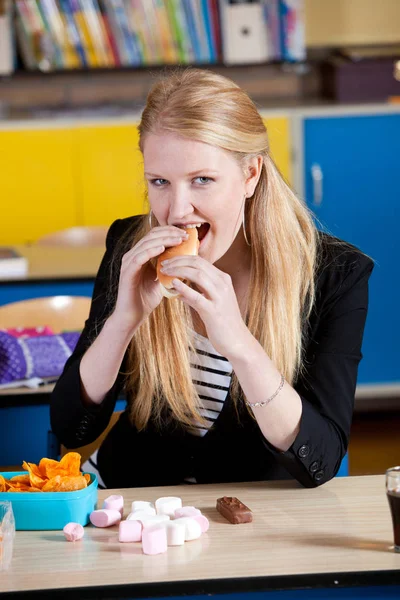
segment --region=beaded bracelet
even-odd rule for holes
[[[246,404],[252,408],[257,407],[261,407],[265,406],[271,402],[278,394],[282,389],[284,385],[285,381],[284,377],[282,376],[281,375],[281,380],[278,388],[274,393],[274,394],[265,400],[261,402],[251,403],[246,400]]]

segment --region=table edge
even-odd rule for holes
[[[359,587],[389,585],[400,585],[400,570],[342,572],[316,573],[303,574],[211,579],[197,580],[156,582],[77,587],[59,589],[55,588],[16,591],[0,593],[0,597],[13,599],[22,598],[27,599],[60,600],[69,599],[73,593],[81,600],[108,600],[113,597],[137,599],[157,597],[242,593],[288,590]]]

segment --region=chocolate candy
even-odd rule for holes
[[[251,510],[245,505],[236,497],[228,497],[224,496],[224,497],[217,499],[216,507],[219,513],[229,521],[230,523],[235,524],[248,523],[253,521]]]

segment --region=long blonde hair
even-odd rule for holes
[[[247,327],[289,383],[294,382],[302,367],[303,329],[313,304],[318,235],[310,214],[304,203],[291,190],[270,157],[267,132],[263,120],[249,96],[231,80],[210,71],[189,68],[178,71],[155,83],[149,93],[139,127],[141,152],[147,135],[162,131],[171,132],[218,147],[230,152],[242,164],[246,159],[260,155],[264,158],[261,175],[253,196],[246,203],[246,233],[251,245],[251,270],[247,313],[244,317]],[[192,346],[189,328],[193,327],[191,313],[187,306],[178,300],[164,299],[135,333],[128,350],[127,389],[132,399],[130,409],[131,420],[138,429],[145,428],[150,418],[161,424],[167,415],[189,427],[194,420],[201,421],[198,409],[199,399],[193,384],[190,369],[189,350]],[[130,246],[135,244],[151,229],[146,215],[131,235]],[[233,373],[231,395],[236,404],[242,395],[239,382]]]

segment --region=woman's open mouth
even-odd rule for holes
[[[201,245],[207,234],[210,228],[210,224],[206,222],[199,224],[192,224],[181,227],[185,229],[188,228],[196,227],[198,231],[198,237],[200,244]]]

